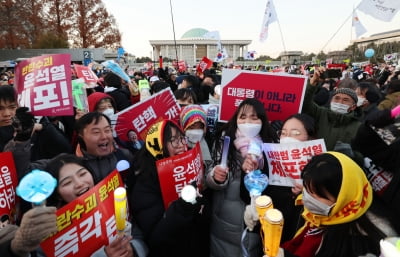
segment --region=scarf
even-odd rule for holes
[[[372,203],[373,195],[372,188],[362,169],[357,164],[344,154],[336,152],[327,152],[337,158],[341,164],[343,172],[342,173],[342,183],[336,204],[333,208],[329,216],[316,215],[310,212],[305,207],[302,215],[307,223],[297,233],[297,234],[301,233],[305,226],[309,225],[312,227],[319,227],[347,223],[356,220],[366,212]]]

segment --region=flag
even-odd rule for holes
[[[246,60],[254,60],[255,58],[256,51],[248,51],[245,57]]]
[[[272,0],[267,0],[266,9],[265,9],[263,21],[260,34],[260,42],[264,42],[267,38],[268,34],[268,28],[269,24],[273,23],[273,22],[277,21],[277,17],[274,5],[273,4]]]
[[[202,38],[209,39],[217,40],[217,51],[222,51],[222,47],[221,42],[219,31],[211,31],[206,33],[202,36],[204,37]]]
[[[218,51],[216,58],[213,60],[216,62],[220,62],[229,57],[227,51],[225,47],[222,50]]]
[[[382,0],[378,1],[374,0],[364,0],[358,5],[357,9],[375,18],[386,22],[390,22],[399,10],[400,8],[400,1],[398,0]]]
[[[366,29],[360,21],[357,14],[355,10],[353,12],[353,16],[352,25],[355,29],[356,38],[358,38],[362,35],[366,33],[367,30]]]

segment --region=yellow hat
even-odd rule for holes
[[[146,140],[146,149],[157,159],[161,159],[164,157],[163,154],[163,150],[164,144],[163,146],[164,138],[164,132],[165,126],[169,123],[170,123],[174,124],[179,131],[183,134],[184,134],[181,129],[176,123],[171,120],[166,120],[160,121],[153,124],[150,128],[147,133]]]

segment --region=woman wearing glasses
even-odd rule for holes
[[[174,122],[170,120],[163,120],[152,125],[147,134],[144,147],[137,153],[134,163],[136,164],[135,173],[129,180],[136,181],[128,185],[128,199],[130,206],[132,218],[136,222],[143,233],[145,241],[149,248],[149,256],[162,257],[199,256],[208,256],[208,240],[209,232],[208,228],[209,220],[206,219],[206,213],[207,207],[204,203],[202,197],[197,197],[194,204],[185,201],[181,198],[173,202],[165,209],[163,199],[156,163],[159,160],[181,154],[188,150],[187,142],[187,138],[181,128]]]

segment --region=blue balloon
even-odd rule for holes
[[[368,49],[366,49],[365,52],[365,57],[369,58],[373,57],[375,53],[374,49],[370,48]]]

